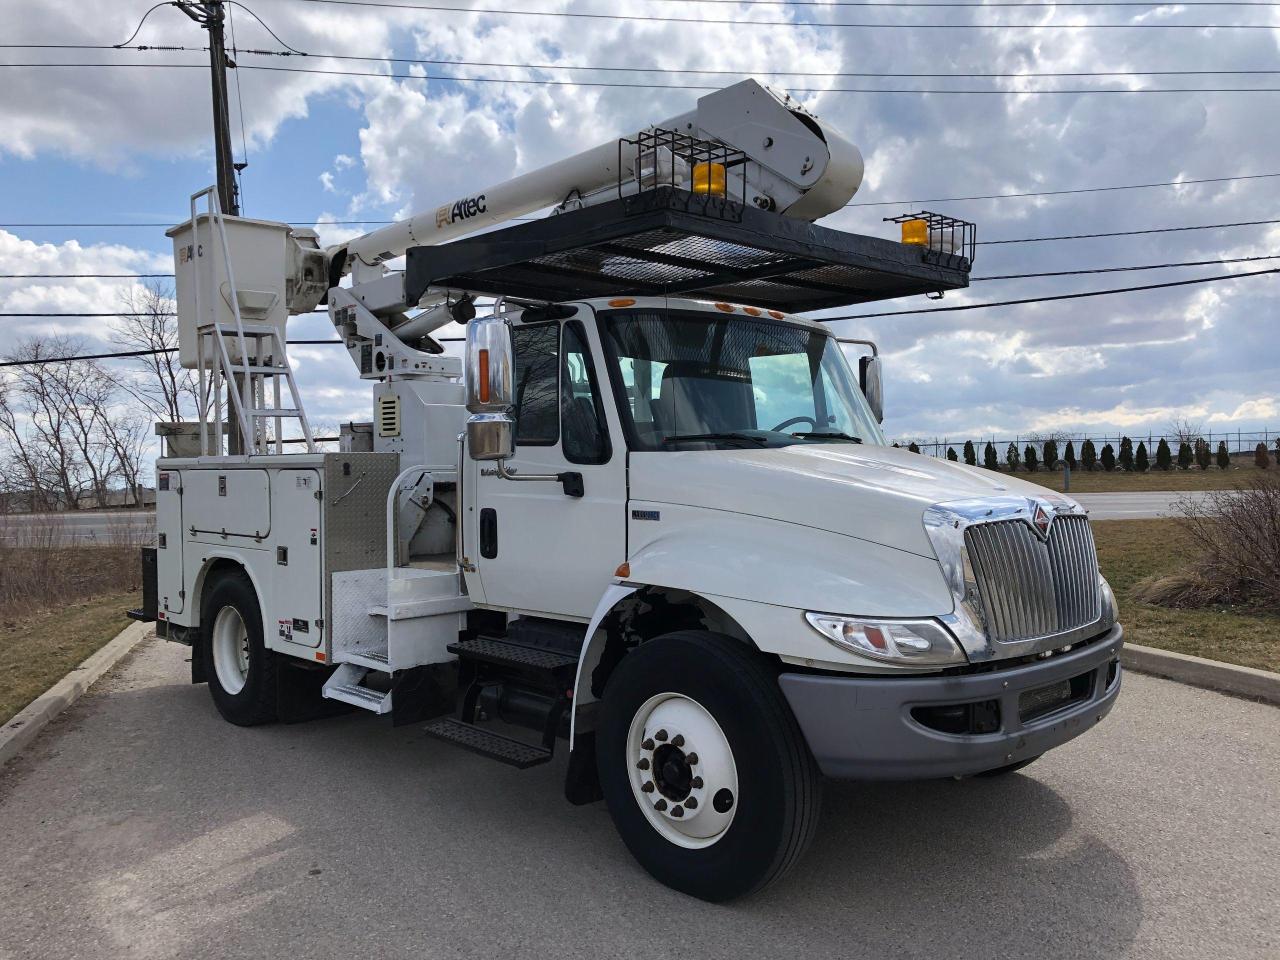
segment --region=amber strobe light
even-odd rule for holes
[[[480,403],[490,403],[490,382],[489,349],[479,349],[478,391]]]
[[[724,164],[713,162],[701,162],[694,164],[692,172],[692,192],[696,194],[704,194],[721,197],[726,195],[726,173]]]
[[[928,223],[922,219],[912,219],[901,222],[901,242],[906,245],[926,246],[928,242]]]

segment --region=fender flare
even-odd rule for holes
[[[264,593],[260,581],[244,558],[237,553],[226,549],[212,548],[204,559],[193,583],[192,589],[194,629],[201,629],[203,597],[211,568],[220,561],[227,561],[236,565],[249,578],[261,611]]]
[[[605,590],[594,612],[585,634],[585,641],[579,659],[573,690],[573,698],[570,709],[570,722],[569,743],[571,753],[576,741],[576,724],[578,712],[583,703],[582,693],[584,677],[589,677],[598,665],[607,637],[598,636],[600,624],[609,616],[618,604],[641,589],[638,585],[611,583]]]

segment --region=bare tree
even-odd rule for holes
[[[198,386],[193,372],[181,367],[177,351],[179,340],[173,287],[160,282],[151,281],[144,285],[132,287],[120,296],[120,311],[111,339],[114,344],[131,351],[156,351],[135,358],[146,374],[122,381],[119,385],[143,405],[155,419],[177,423],[196,406]]]
[[[10,475],[29,490],[30,509],[78,508],[86,495],[97,505],[107,505],[114,482],[121,481],[137,498],[142,451],[146,435],[146,422],[119,402],[122,395],[113,377],[96,360],[66,359],[85,352],[83,342],[70,336],[25,339],[6,359],[30,362],[14,367],[0,387],[0,438]]]
[[[1189,444],[1193,444],[1205,435],[1204,422],[1187,417],[1179,417],[1171,420],[1167,428],[1168,434],[1179,442],[1185,442]]]

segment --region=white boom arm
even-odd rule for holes
[[[811,221],[841,208],[856,191],[862,179],[863,163],[858,149],[790,100],[750,79],[700,98],[695,110],[660,122],[656,127],[731,147],[747,155],[744,171],[730,176],[745,177],[745,197],[750,204]],[[634,181],[633,157],[622,156],[623,170],[619,171],[618,141],[612,141],[432,210],[362,236],[328,251],[330,256],[346,256],[342,272],[353,271],[357,283],[381,277],[383,262],[404,254],[410,247],[442,244],[485,227],[562,203],[568,198],[607,199],[619,182]]]

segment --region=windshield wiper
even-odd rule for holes
[[[825,438],[841,440],[848,442],[860,444],[863,442],[862,438],[841,432],[800,432],[791,435],[804,439],[814,439]]]
[[[732,441],[750,443],[758,445],[768,444],[768,438],[735,432],[721,432],[716,433],[677,435],[665,437],[662,441],[663,445],[686,442],[703,442]]]

